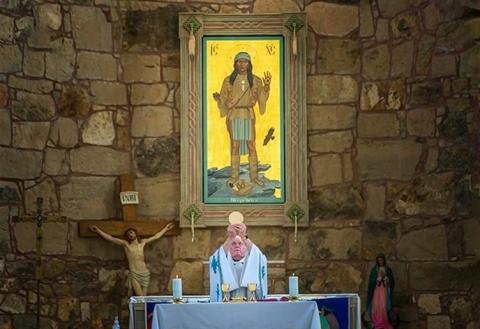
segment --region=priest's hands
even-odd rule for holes
[[[243,240],[246,236],[246,232],[247,228],[245,224],[241,223],[237,224],[230,224],[227,229],[227,231],[228,237],[232,239],[236,237],[236,236],[240,236]]]

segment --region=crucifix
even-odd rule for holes
[[[128,262],[129,270],[127,281],[129,289],[129,295],[146,296],[150,279],[150,273],[145,263],[144,250],[145,245],[158,239],[165,235],[175,235],[179,233],[178,225],[173,221],[162,220],[148,221],[140,221],[136,219],[136,207],[138,203],[138,194],[134,189],[134,183],[132,175],[121,175],[120,179],[121,187],[121,191],[120,196],[122,205],[123,221],[116,220],[108,221],[81,221],[79,227],[79,232],[80,236],[86,236],[99,235],[104,239],[115,244],[123,247]],[[144,239],[139,239],[138,236],[151,236]],[[114,236],[124,236],[123,240]]]
[[[122,210],[123,220],[91,220],[81,221],[79,225],[79,235],[83,237],[90,237],[98,235],[89,228],[92,226],[96,226],[105,232],[113,236],[123,237],[124,233],[129,229],[134,229],[139,236],[148,236],[153,235],[165,227],[168,223],[173,222],[164,219],[152,220],[137,220],[136,212],[137,204],[131,200],[135,198],[133,193],[126,193],[129,192],[133,192],[135,189],[133,176],[129,174],[120,175],[120,183],[122,203]],[[174,229],[167,231],[164,235],[178,235],[180,231],[177,224]]]
[[[50,216],[46,216],[42,214],[43,202],[43,198],[38,197],[36,202],[37,206],[37,211],[35,215],[17,216],[13,216],[13,222],[32,222],[36,224],[36,265],[35,269],[36,289],[37,296],[36,307],[36,328],[40,328],[40,304],[41,300],[40,291],[40,285],[43,278],[42,256],[43,236],[43,223],[48,222],[66,222],[66,217]]]

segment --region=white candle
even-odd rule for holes
[[[182,279],[177,277],[179,276],[177,274],[176,278],[173,278],[172,281],[172,286],[173,298],[176,299],[181,299],[182,297]]]
[[[298,283],[298,277],[293,274],[291,275],[293,276],[289,276],[289,295],[294,297],[298,296],[299,292]]]

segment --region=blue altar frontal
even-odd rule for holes
[[[270,295],[268,300],[252,303],[248,302],[242,303],[209,303],[209,296],[184,296],[183,304],[172,304],[172,296],[132,296],[129,301],[130,317],[129,329],[225,329],[245,328],[254,329],[321,329],[319,311],[324,308],[329,314],[326,318],[335,324],[331,327],[342,329],[361,329],[360,310],[360,300],[358,294],[312,294],[308,295],[300,295],[299,302],[286,302],[288,295]]]

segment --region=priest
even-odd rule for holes
[[[218,248],[210,258],[209,262],[210,274],[210,302],[222,302],[222,284],[228,284],[230,298],[248,298],[248,284],[256,284],[255,299],[264,299],[267,295],[267,263],[266,258],[260,250],[248,237],[246,233],[246,226],[243,222],[243,215],[239,212],[232,212],[229,217],[230,224],[227,229],[227,238],[223,245]]]

